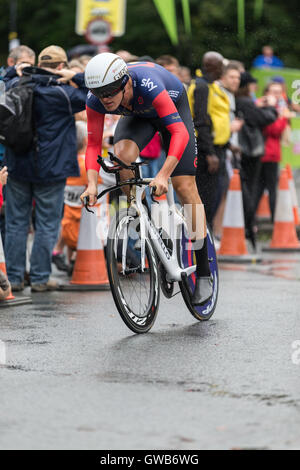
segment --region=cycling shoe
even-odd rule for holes
[[[192,305],[196,306],[205,304],[212,296],[213,292],[213,286],[212,277],[210,276],[208,277],[197,277],[196,280],[195,289],[192,297],[191,300]]]

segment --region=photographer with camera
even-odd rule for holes
[[[22,71],[22,77],[17,78],[17,73],[6,82],[7,89],[14,87],[22,88],[22,78],[26,76],[33,89],[33,122],[35,137],[32,148],[17,154],[7,146],[6,159],[10,177],[8,181],[6,195],[6,231],[5,252],[8,277],[12,285],[12,291],[22,291],[24,287],[24,277],[26,257],[26,244],[32,208],[32,202],[35,201],[35,233],[30,262],[30,279],[32,292],[44,292],[58,288],[58,284],[50,279],[52,250],[57,239],[63,207],[65,182],[68,176],[80,176],[77,159],[76,136],[74,114],[84,110],[87,91],[84,84],[84,74],[67,69],[67,55],[61,47],[49,46],[40,53],[38,59],[38,67],[25,67]],[[71,86],[70,80],[76,84],[78,88]]]

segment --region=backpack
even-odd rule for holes
[[[30,77],[22,77],[19,81],[16,87],[13,87],[7,90],[0,101],[0,143],[9,148],[17,155],[26,153],[35,147],[36,143],[36,136],[33,113],[34,87]]]

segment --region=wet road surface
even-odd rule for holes
[[[180,295],[170,300],[162,298],[157,321],[150,333],[138,336],[131,333],[116,313],[110,292],[57,292],[33,295],[34,304],[0,310],[0,339],[6,353],[6,363],[0,365],[0,449],[266,449],[300,449],[300,367],[295,342],[300,339],[300,254],[275,255],[265,254],[263,264],[247,266],[223,264],[220,271],[221,284],[218,307],[210,322],[198,323],[187,310]]]

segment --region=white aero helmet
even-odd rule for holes
[[[90,89],[94,95],[99,98],[103,98],[116,95],[118,93],[123,90],[129,78],[127,66],[124,60],[119,56],[112,53],[105,52],[97,55],[90,60],[87,65],[85,71],[85,81],[86,87]]]

